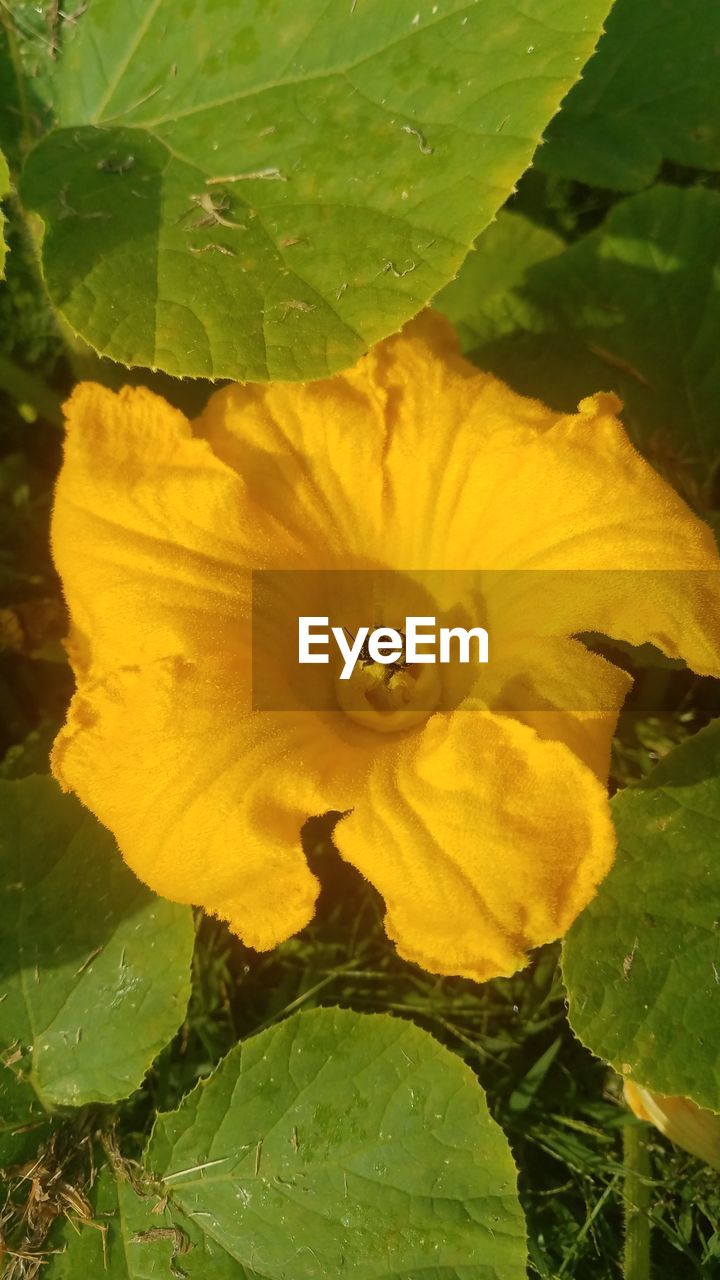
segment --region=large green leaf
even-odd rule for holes
[[[600,359],[574,329],[575,317],[564,315],[562,299],[545,287],[545,263],[550,274],[556,257],[558,276],[571,266],[570,251],[559,251],[557,238],[520,215],[502,213],[497,224],[480,238],[475,252],[468,257],[453,284],[439,294],[434,304],[450,318],[457,328],[464,352],[482,369],[495,374],[515,390],[565,412],[574,412],[581,398],[599,389],[608,389],[617,383],[621,372]],[[489,287],[490,306],[486,301],[485,290]]]
[[[528,0],[518,8],[500,0],[443,0],[418,6],[417,0],[304,0],[95,0],[69,37],[58,79],[58,128],[29,157],[23,187],[24,200],[45,219],[44,269],[51,296],[71,325],[98,351],[122,362],[157,367],[177,375],[260,379],[320,377],[351,363],[372,343],[400,326],[454,275],[474,238],[500,207],[529,161],[542,131],[592,50],[612,0]]]
[[[548,131],[548,143],[537,156],[540,168],[596,186],[632,191],[652,182],[663,159],[706,169],[720,169],[720,5],[706,0],[616,0],[597,52]]]
[[[686,1096],[707,1107],[720,1111],[720,840],[720,722],[716,723],[671,753],[642,784],[620,793],[612,802],[619,843],[617,862],[594,900],[576,922],[565,942],[563,968],[568,992],[570,1021],[577,1035],[594,1053],[610,1062],[622,1074],[661,1093]]]
[[[209,1232],[204,1232],[190,1219],[179,1216],[170,1209],[158,1213],[158,1197],[139,1184],[136,1177],[132,1183],[123,1173],[121,1163],[103,1168],[91,1193],[95,1226],[78,1231],[76,1226],[65,1225],[59,1234],[58,1251],[50,1256],[43,1270],[43,1280],[126,1280],[183,1280],[255,1280],[251,1270],[245,1270],[216,1243]],[[98,1229],[99,1225],[106,1233],[104,1241]],[[262,1273],[256,1272],[257,1280],[262,1280]]]
[[[525,1230],[517,1195],[515,1167],[504,1135],[489,1115],[478,1081],[462,1062],[413,1025],[384,1015],[371,1016],[324,1008],[293,1017],[234,1048],[209,1079],[187,1096],[176,1112],[159,1116],[145,1155],[148,1198],[141,1204],[128,1184],[104,1185],[102,1207],[109,1216],[108,1273],[110,1280],[142,1280],[167,1274],[173,1252],[176,1270],[198,1280],[320,1280],[344,1276],[349,1280],[406,1280],[415,1275],[483,1280],[520,1280],[525,1274]],[[101,1273],[102,1249],[96,1232],[87,1230],[79,1237],[67,1233],[68,1251],[48,1266],[48,1280],[74,1280]]]
[[[536,225],[524,217],[504,211],[484,233],[465,261],[457,277],[434,299],[433,306],[442,311],[454,324],[463,350],[472,354],[506,334],[515,334],[518,324],[516,294],[523,286],[530,268],[560,252],[564,247],[564,242],[552,232]]]
[[[483,240],[462,271],[448,303],[444,294],[438,301],[471,337],[467,344],[476,363],[497,373],[519,391],[571,412],[582,397],[600,390],[617,390],[625,403],[625,419],[632,436],[644,446],[669,446],[688,461],[706,464],[715,459],[720,443],[720,363],[717,359],[717,334],[720,323],[720,195],[712,191],[659,186],[617,204],[599,229],[557,254],[549,241],[545,260],[527,264],[522,260],[527,244],[542,248],[541,232],[529,239],[521,219],[505,219],[502,252],[505,256],[509,290],[476,341],[471,339],[482,304]],[[502,268],[496,254],[492,269],[492,284]],[[513,279],[516,257],[522,268],[522,280]]]
[[[148,1066],[181,1024],[189,995],[190,969],[194,933],[190,909],[158,899],[137,881],[122,861],[111,837],[72,797],[62,795],[51,778],[33,777],[0,785],[0,1044],[10,1056],[22,1055],[17,1064],[46,1106],[116,1100],[126,1096],[140,1084]]]

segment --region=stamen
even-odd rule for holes
[[[401,732],[424,722],[437,706],[441,691],[440,678],[435,665],[408,665],[401,661],[395,661],[385,664],[376,663],[366,654],[361,654],[357,666],[348,681],[336,680],[336,692],[339,704],[346,714],[357,723],[380,732]]]

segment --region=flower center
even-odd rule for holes
[[[406,730],[424,722],[436,707],[441,695],[441,682],[435,665],[425,664],[408,665],[400,661],[383,664],[377,663],[366,657],[360,659],[348,680],[335,679],[337,701],[341,708],[351,719],[367,728],[386,733]]]

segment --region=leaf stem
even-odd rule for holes
[[[623,1127],[623,1144],[625,1177],[624,1190],[625,1236],[624,1267],[623,1272],[624,1280],[650,1280],[651,1240],[651,1176],[650,1159],[647,1141],[647,1126],[629,1118]]]

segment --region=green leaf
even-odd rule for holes
[[[28,160],[22,189],[25,201],[45,219],[44,270],[51,296],[72,327],[101,354],[181,375],[242,379],[319,377],[340,369],[417,312],[455,273],[472,241],[500,207],[532,157],[539,136],[592,50],[610,1],[535,0],[510,9],[505,0],[442,0],[419,7],[415,0],[305,0],[193,0],[95,0],[69,35],[58,82],[58,129],[40,143]]]
[[[575,316],[570,312],[566,317],[562,298],[556,295],[553,272],[563,289],[566,275],[571,279],[574,260],[571,249],[563,250],[560,238],[521,215],[502,212],[495,225],[479,238],[475,252],[469,255],[454,282],[433,302],[457,327],[463,351],[482,369],[494,374],[520,393],[538,399],[563,412],[574,412],[581,398],[601,388],[608,389],[618,380],[619,372],[600,359],[574,330]],[[579,243],[593,242],[590,235]]]
[[[39,5],[36,0],[4,0],[0,6],[0,142],[14,174],[19,168],[23,157],[49,122],[51,114],[52,82],[63,26],[69,19],[58,6]]]
[[[467,1280],[518,1280],[526,1274],[524,1225],[516,1194],[515,1170],[505,1137],[488,1113],[484,1096],[469,1068],[417,1027],[384,1015],[366,1016],[334,1008],[297,1015],[234,1048],[210,1079],[188,1095],[175,1113],[160,1115],[146,1152],[146,1165],[168,1196],[172,1221],[182,1228],[190,1222],[207,1243],[241,1265],[227,1275],[320,1280],[345,1274],[356,1280],[404,1280],[420,1271],[437,1277],[462,1274]],[[181,1262],[188,1275],[205,1275],[189,1251]]]
[[[190,1219],[182,1219],[182,1226],[177,1226],[170,1208],[163,1209],[158,1197],[135,1180],[130,1182],[118,1162],[113,1170],[107,1166],[102,1169],[92,1192],[93,1219],[106,1232],[104,1241],[97,1227],[86,1227],[79,1232],[75,1225],[64,1225],[56,1241],[58,1252],[50,1256],[43,1270],[43,1280],[86,1280],[90,1277],[101,1277],[105,1280],[167,1280],[173,1276],[190,1280],[254,1280],[252,1272],[241,1267]]]
[[[716,854],[720,837],[720,722],[716,722],[672,752],[641,785],[623,791],[612,800],[619,845],[616,863],[597,895],[572,928],[565,942],[563,967],[568,993],[570,1022],[578,1037],[598,1056],[610,1062],[619,1072],[660,1093],[684,1096],[720,1112],[720,907],[720,865]]]
[[[145,1155],[147,1174],[124,1176],[120,1160],[102,1174],[96,1191],[95,1218],[107,1226],[107,1280],[144,1280],[176,1274],[199,1280],[316,1280],[345,1275],[354,1280],[405,1280],[412,1275],[463,1276],[463,1280],[520,1280],[525,1274],[525,1231],[515,1187],[516,1172],[505,1138],[489,1115],[478,1081],[462,1062],[409,1022],[333,1009],[299,1014],[235,1047],[211,1077],[187,1096],[176,1112],[159,1116]],[[66,1227],[62,1236],[68,1248],[48,1261],[47,1280],[75,1280],[104,1272],[103,1246],[97,1230],[85,1228],[80,1235]]]
[[[40,1144],[50,1134],[49,1118],[30,1083],[23,1079],[14,1066],[0,1063],[0,1170],[5,1170],[14,1165],[32,1159]],[[13,1054],[6,1054],[7,1059],[11,1062]]]
[[[710,170],[720,169],[720,6],[701,0],[616,0],[597,52],[550,127],[547,144],[538,154],[537,163],[541,169],[592,185],[626,191],[636,190],[653,180],[663,160]]]
[[[704,188],[685,189],[660,186],[615,205],[603,225],[565,250],[528,267],[519,285],[511,284],[494,337],[488,328],[472,351],[473,359],[521,391],[564,411],[573,411],[582,397],[600,390],[617,390],[625,404],[625,422],[633,438],[642,446],[669,445],[686,461],[707,465],[715,459],[720,441],[717,406],[720,401],[720,364],[716,358],[720,315],[720,195]],[[506,260],[521,254],[525,232],[505,245]],[[473,325],[473,305],[468,303],[469,325]]]
[[[109,1102],[125,1097],[140,1084],[147,1068],[181,1024],[189,996],[190,966],[194,938],[191,909],[157,899],[134,878],[117,852],[111,836],[72,797],[62,795],[51,778],[33,777],[0,785],[0,1042],[11,1055],[21,1049],[28,1079],[44,1106],[81,1105],[91,1101]]]
[[[502,212],[493,225],[484,232],[463,264],[457,277],[433,300],[433,306],[444,313],[456,328],[463,351],[471,353],[480,349],[487,343],[516,330],[517,324],[514,293],[522,286],[531,267],[560,252],[565,244],[557,235],[516,214]]]

